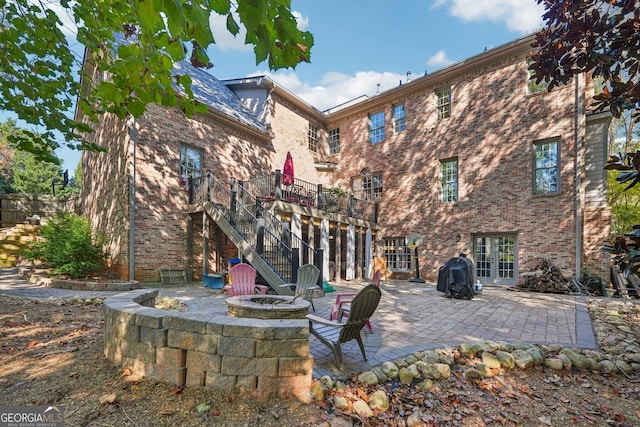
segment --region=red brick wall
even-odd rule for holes
[[[439,82],[430,87],[384,104],[373,105],[367,111],[330,123],[328,127],[340,126],[342,141],[341,166],[336,179],[345,185],[365,167],[383,174],[384,195],[380,205],[380,237],[402,237],[412,233],[421,234],[426,242],[420,248],[421,274],[432,280],[436,278],[438,265],[461,252],[472,253],[472,235],[480,233],[517,233],[520,271],[526,271],[538,257],[546,257],[570,276],[575,268],[575,147],[573,85],[547,93],[528,96],[526,86],[527,70],[524,56],[512,58],[448,81]],[[560,195],[533,196],[533,141],[559,136],[561,155]],[[440,203],[440,160],[458,157],[458,203],[446,204]],[[375,144],[368,143],[368,114],[385,110],[385,141]],[[435,89],[451,86],[452,112],[450,119],[436,120]],[[392,134],[392,104],[405,104],[406,130]]]
[[[312,183],[328,185],[330,181],[326,175],[320,175],[314,166],[315,162],[324,159],[324,151],[327,145],[324,141],[325,135],[322,124],[318,123],[317,119],[309,116],[277,95],[272,94],[272,113],[270,119],[270,126],[274,136],[272,141],[273,147],[273,168],[282,170],[286,156],[287,151],[291,152],[294,163],[294,172],[296,178]],[[309,151],[308,138],[309,121],[318,127],[319,149],[317,153]]]
[[[128,279],[129,249],[129,173],[128,169],[129,129],[126,121],[120,120],[111,115],[106,115],[101,118],[100,123],[93,134],[85,135],[88,140],[107,149],[107,152],[83,152],[82,159],[82,180],[81,211],[83,215],[89,217],[93,228],[107,238],[105,248],[109,254],[111,268],[123,278]]]
[[[183,143],[203,150],[204,171],[210,171],[216,177],[224,181],[232,177],[243,179],[266,174],[271,171],[271,148],[268,142],[255,139],[203,114],[188,120],[178,109],[165,109],[152,105],[143,118],[138,120],[138,132],[136,140],[136,236],[135,248],[136,279],[143,281],[159,280],[159,271],[163,268],[187,268],[187,217],[188,191],[179,187],[179,171],[180,147]],[[193,267],[196,275],[202,270],[201,246],[193,249],[198,261]],[[201,245],[201,231],[194,234],[194,244]]]

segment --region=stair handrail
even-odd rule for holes
[[[268,227],[264,219],[259,221],[258,217],[241,202],[236,195],[234,204],[234,185],[225,183],[208,173],[206,177],[206,183],[200,179],[195,179],[194,187],[199,190],[193,192],[201,196],[201,200],[210,202],[216,206],[225,218],[236,230],[240,235],[273,270],[284,282],[292,282],[293,248],[299,248],[286,243]],[[297,240],[294,236],[291,241],[297,243],[306,243],[301,239]],[[265,209],[258,209],[261,214],[265,213]]]
[[[285,227],[284,223],[269,210],[265,208],[261,201],[260,196],[254,192],[256,191],[255,180],[248,182],[239,182],[237,194],[241,204],[246,208],[253,211],[255,217],[260,217],[265,219],[265,227],[278,236],[282,236],[281,239],[290,240],[289,246],[302,249],[304,254],[303,258],[310,260],[314,260],[318,252],[313,248],[300,236],[292,232],[290,228]]]

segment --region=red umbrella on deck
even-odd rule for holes
[[[294,169],[293,160],[290,152],[287,153],[282,173],[282,183],[287,184],[293,184],[294,180]]]

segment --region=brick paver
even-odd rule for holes
[[[368,361],[364,361],[355,340],[342,345],[345,371],[338,371],[331,350],[311,336],[311,351],[314,358],[314,376],[328,375],[343,376],[362,371],[398,357],[404,357],[412,352],[468,342],[498,341],[555,344],[585,348],[596,348],[596,342],[584,297],[577,295],[551,294],[515,291],[511,288],[485,286],[483,292],[472,300],[447,299],[432,285],[395,280],[381,282],[382,300],[372,319],[373,333],[366,331],[363,334]],[[189,310],[226,315],[225,295],[196,283],[187,285],[157,286],[163,295],[178,299],[189,306]],[[40,287],[21,280],[12,269],[0,269],[0,293],[43,298],[62,298],[111,295],[115,292],[83,292]],[[324,297],[314,298],[316,314],[328,318],[336,293],[328,293]],[[338,291],[356,291],[365,285],[361,280],[333,284]]]

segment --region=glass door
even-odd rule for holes
[[[515,285],[517,281],[517,265],[516,234],[506,234],[504,235],[478,235],[474,237],[474,251],[475,279],[485,284]]]

